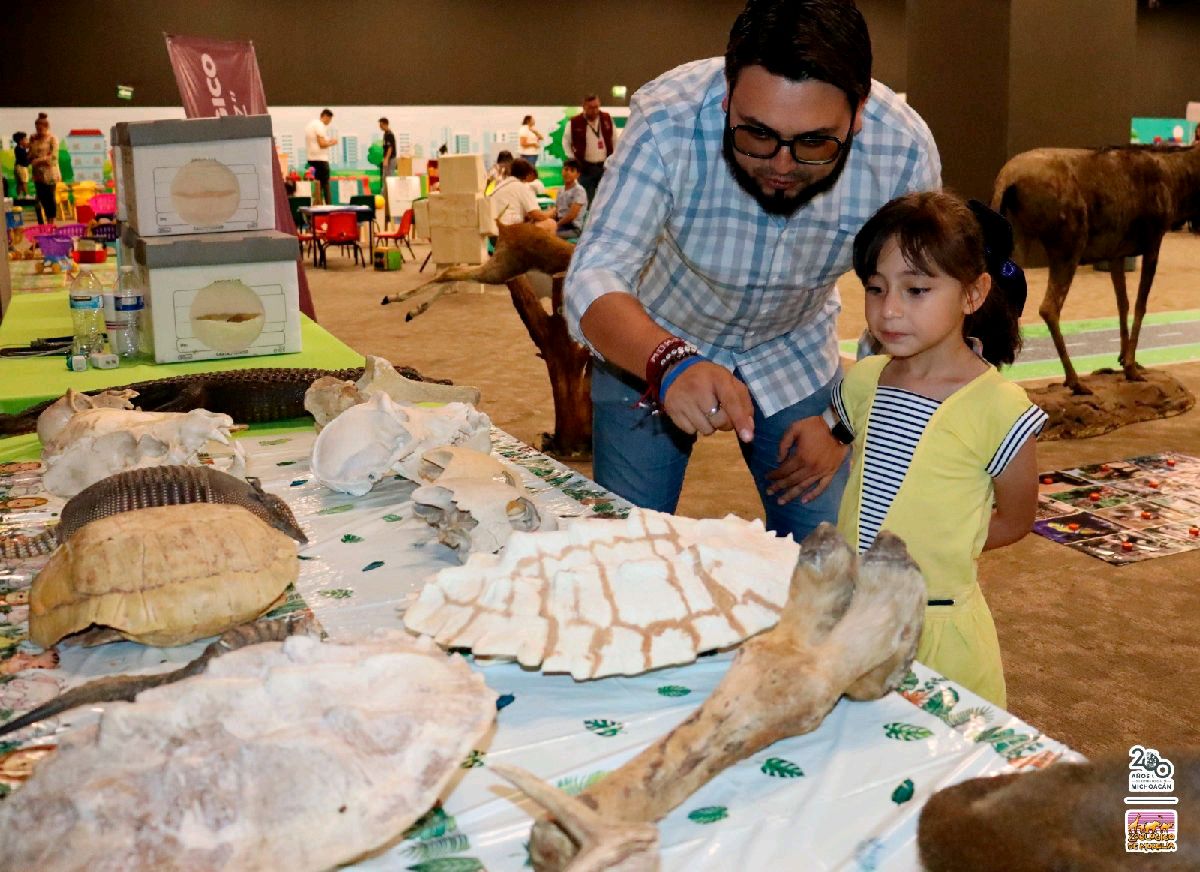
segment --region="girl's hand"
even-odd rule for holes
[[[754,428],[752,403],[747,386],[723,366],[707,361],[701,361],[680,374],[671,384],[662,402],[663,409],[675,425],[688,434],[710,435],[718,430],[734,430],[742,442],[752,442]]]
[[[790,425],[780,443],[777,459],[779,467],[766,475],[773,482],[767,489],[768,495],[777,495],[777,504],[784,505],[802,494],[802,503],[809,502],[822,494],[842,464],[849,447],[836,440],[820,416],[815,416],[799,420]]]

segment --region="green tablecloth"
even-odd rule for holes
[[[363,365],[363,357],[307,317],[301,315],[303,352],[289,354],[165,364],[126,365],[110,370],[91,369],[78,373],[67,370],[64,355],[29,358],[0,358],[0,412],[14,414],[38,402],[61,396],[69,388],[85,391],[182,374],[267,367],[307,367],[337,369]],[[67,292],[15,295],[0,327],[0,346],[23,346],[37,338],[70,335],[72,331]]]

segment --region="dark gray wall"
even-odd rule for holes
[[[1138,17],[1136,63],[1131,114],[1138,117],[1183,117],[1187,102],[1200,102],[1200,4],[1192,0],[1165,0],[1156,9],[1148,9],[1145,0],[1140,0]]]
[[[42,20],[30,15],[9,16],[3,3],[0,13],[0,106],[128,106],[115,98],[116,83],[134,85],[134,105],[174,105],[179,100],[162,37],[165,32],[254,41],[268,102],[278,105],[574,105],[585,92],[596,91],[604,100],[615,83],[634,89],[681,62],[722,54],[731,25],[745,0],[605,0],[595,3],[500,4],[483,0],[196,0],[187,3],[158,0],[56,0],[50,13],[55,22],[73,22],[53,45]],[[903,87],[903,0],[861,0],[875,37],[881,76],[890,85]]]
[[[1006,158],[1006,132],[1008,124],[1009,0],[909,0],[907,30],[908,100],[929,124],[943,160],[943,182],[965,196],[990,198],[991,183]]]
[[[872,41],[874,77],[899,93],[907,89],[907,41],[906,0],[857,0],[857,5],[867,21]]]
[[[1136,64],[1137,8],[1133,0],[1012,0],[1010,30],[1008,155],[1041,146],[1092,147],[1128,143]]]

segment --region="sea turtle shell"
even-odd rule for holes
[[[155,646],[179,645],[218,633],[257,617],[274,603],[299,574],[295,543],[240,506],[202,503],[148,508],[102,518],[83,527],[58,549],[33,582],[30,600],[30,639],[46,648],[68,635],[96,625],[112,628],[127,639]]]

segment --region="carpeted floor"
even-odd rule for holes
[[[1117,568],[1032,534],[1019,543],[983,556],[980,576],[996,619],[1005,661],[1010,710],[1039,729],[1087,754],[1123,753],[1135,742],[1161,749],[1200,744],[1200,683],[1192,674],[1200,662],[1200,550]],[[379,306],[382,296],[418,286],[432,275],[432,266],[422,275],[411,261],[400,272],[374,272],[331,254],[329,270],[309,269],[319,322],[358,351],[382,355],[431,375],[482,388],[482,407],[498,425],[535,446],[554,420],[547,372],[502,286],[447,294],[421,316],[406,323],[404,313],[429,296],[426,292],[403,305]],[[698,444],[687,478],[679,513],[694,516],[761,516],[761,508],[732,436],[719,434]],[[1108,461],[1168,449],[1200,456],[1200,409],[1173,419],[1136,425],[1086,441],[1045,443],[1038,448],[1041,470]],[[1153,312],[1200,308],[1200,238],[1175,233],[1166,242],[1149,308]],[[1108,275],[1082,269],[1064,311],[1064,319],[1113,317],[1116,309]],[[857,337],[862,325],[862,288],[852,276],[841,282],[845,306],[839,329],[843,338]],[[1047,271],[1032,270],[1025,322],[1036,323]],[[1200,395],[1200,362],[1169,367],[1195,394]],[[422,260],[428,248],[417,246]],[[575,467],[590,474],[587,463]]]

